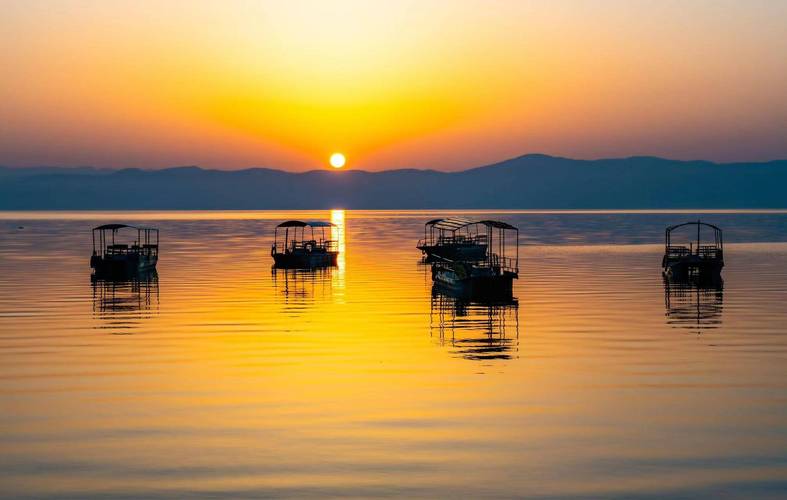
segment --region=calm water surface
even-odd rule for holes
[[[664,225],[698,218],[689,213],[500,213],[483,216],[506,220],[521,228],[521,272],[511,304],[468,304],[432,292],[430,275],[414,246],[426,220],[445,213],[336,211],[304,213],[0,213],[0,494],[5,497],[150,498],[295,496],[526,497],[785,497],[787,482],[787,213],[710,213],[701,217],[724,227],[727,244],[723,286],[702,289],[664,285],[659,270]],[[160,227],[163,241],[157,275],[135,283],[90,282],[90,227],[108,221],[130,221]],[[334,220],[343,251],[338,268],[320,272],[272,272],[269,251],[273,225],[287,218]]]

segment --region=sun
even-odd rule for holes
[[[332,154],[330,158],[330,165],[334,168],[338,169],[343,167],[346,162],[346,157],[341,153],[336,152]]]

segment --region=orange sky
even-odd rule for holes
[[[74,165],[153,168],[190,164],[216,168],[263,166],[293,170],[327,168],[329,154],[339,150],[348,156],[348,167],[372,170],[402,167],[460,169],[532,152],[586,158],[650,154],[684,159],[761,160],[787,157],[787,37],[784,30],[787,2],[624,1],[546,2],[508,1],[288,2],[10,1],[0,5],[0,66],[4,68],[0,93],[0,165]]]

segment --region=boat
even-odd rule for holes
[[[456,260],[482,260],[487,250],[487,235],[484,228],[476,222],[462,218],[439,218],[426,222],[424,228],[424,238],[418,241],[417,248],[422,251],[425,261],[430,262],[437,258]]]
[[[723,239],[721,229],[714,225],[699,221],[693,222],[688,222],[667,227],[665,233],[665,251],[662,261],[663,275],[669,279],[678,280],[717,280],[724,265],[723,252]],[[687,245],[673,245],[673,231],[692,228],[696,226],[696,240],[690,240]],[[702,228],[711,229],[714,238],[705,242],[701,241],[701,232]]]
[[[322,267],[331,267],[337,265],[338,245],[335,240],[327,239],[325,233],[326,228],[332,229],[336,225],[326,221],[308,221],[288,220],[276,226],[274,234],[274,242],[271,248],[271,255],[274,260],[274,267],[289,269],[310,269]],[[282,241],[279,240],[278,231],[284,229],[284,237]],[[320,233],[315,236],[315,228],[319,229]],[[306,230],[311,231],[307,239]]]
[[[518,228],[502,221],[485,220],[474,223],[485,229],[486,252],[479,258],[464,258],[460,260],[438,257],[432,262],[432,277],[434,282],[442,287],[456,292],[468,297],[507,297],[512,295],[513,287],[513,280],[518,278]],[[506,252],[509,245],[515,246],[516,250],[515,257],[507,257]],[[515,233],[508,237],[508,245],[505,237],[508,231]]]
[[[122,224],[106,224],[92,229],[93,251],[90,261],[90,265],[96,275],[109,276],[124,276],[154,270],[157,264],[159,247],[159,230],[155,228],[139,227]],[[124,243],[118,240],[119,232],[127,242]],[[135,235],[137,239],[130,239]]]

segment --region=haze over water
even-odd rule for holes
[[[514,283],[515,302],[504,304],[469,304],[432,292],[430,274],[414,247],[426,221],[446,212],[336,212],[256,212],[0,213],[0,495],[5,497],[148,498],[293,496],[632,497],[696,496],[781,497],[787,489],[787,213],[484,212],[483,217],[505,220],[520,228],[520,279]],[[665,286],[660,271],[664,226],[700,217],[725,229],[724,285],[705,289]],[[153,225],[162,231],[158,274],[133,283],[90,282],[90,227],[110,221]],[[313,273],[272,271],[269,251],[275,223],[291,218],[333,220],[342,251],[338,268]]]

